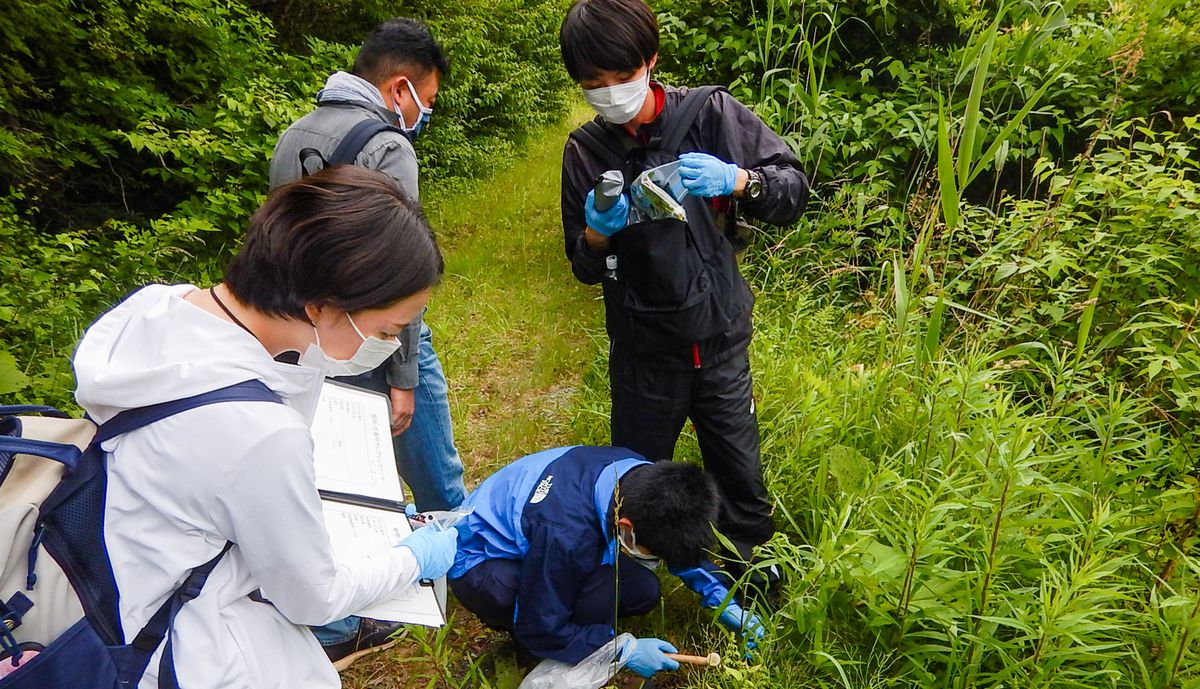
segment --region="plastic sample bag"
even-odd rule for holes
[[[627,644],[635,641],[635,637],[628,633],[623,633],[595,651],[576,665],[549,659],[542,661],[520,684],[518,689],[600,689],[626,664],[619,659],[620,651]]]
[[[458,507],[451,510],[444,510],[430,511],[419,513],[418,517],[422,519],[427,526],[433,526],[439,530],[447,530],[453,528],[460,522],[475,511],[475,507],[471,506],[466,508]]]
[[[679,172],[680,161],[673,162],[649,169],[640,174],[630,187],[630,194],[633,205],[631,222],[640,222],[665,218],[672,218],[686,222],[686,211],[680,203],[688,193],[684,186]]]

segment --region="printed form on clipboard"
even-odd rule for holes
[[[338,559],[350,561],[380,554],[398,543],[412,531],[404,511],[404,495],[396,465],[390,429],[389,401],[383,394],[326,380],[323,386],[311,429],[314,442],[316,480],[322,499],[324,517],[334,553]],[[445,624],[445,616],[432,586],[416,583],[396,598],[353,614],[363,617],[437,627]]]

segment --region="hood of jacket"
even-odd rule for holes
[[[309,422],[324,378],[319,370],[277,362],[249,332],[188,302],[183,297],[198,288],[191,285],[152,285],[138,290],[87,329],[77,349],[73,361],[77,381],[76,400],[98,424],[106,422],[121,411],[181,399],[256,378],[262,381]]]

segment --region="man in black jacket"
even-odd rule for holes
[[[560,45],[567,70],[599,117],[570,136],[564,151],[561,201],[566,251],[576,278],[586,284],[603,283],[610,341],[611,427],[613,445],[628,447],[652,459],[670,459],[686,418],[693,421],[706,469],[714,476],[722,493],[718,527],[737,546],[741,560],[751,560],[752,548],[768,540],[774,531],[759,455],[759,440],[748,354],[753,296],[738,268],[729,228],[739,210],[777,226],[795,222],[806,204],[809,185],[794,154],[776,133],[723,89],[694,95],[696,110],[685,101],[689,90],[662,85],[649,78],[658,58],[658,21],[643,0],[575,0],[561,28]],[[626,186],[651,163],[676,159],[684,188],[687,221],[631,222],[629,193],[622,194],[611,207],[598,210],[593,185],[605,170],[622,169]]]

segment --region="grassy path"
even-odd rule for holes
[[[470,188],[431,203],[430,218],[441,240],[447,263],[445,281],[434,296],[427,319],[434,331],[435,344],[447,373],[457,443],[466,465],[469,487],[515,457],[576,439],[570,424],[585,359],[594,349],[602,312],[596,293],[572,279],[563,251],[559,204],[562,143],[585,114],[577,110],[567,121],[531,139],[521,158]]]
[[[601,305],[597,294],[573,279],[563,253],[559,206],[561,151],[568,132],[588,114],[578,109],[561,124],[530,140],[521,157],[492,176],[450,196],[432,199],[428,211],[446,257],[446,275],[431,304],[427,318],[448,379],[456,442],[466,466],[468,488],[513,459],[536,450],[583,441],[598,432],[607,433],[607,419],[580,411],[585,361],[603,351],[595,338],[603,338]],[[436,635],[403,640],[393,649],[361,662],[342,676],[348,688],[379,688],[426,686],[480,686],[467,657],[479,655],[503,639],[487,631],[469,614],[452,606],[453,624]],[[516,687],[520,676],[502,665],[485,668],[490,682],[499,687]]]

